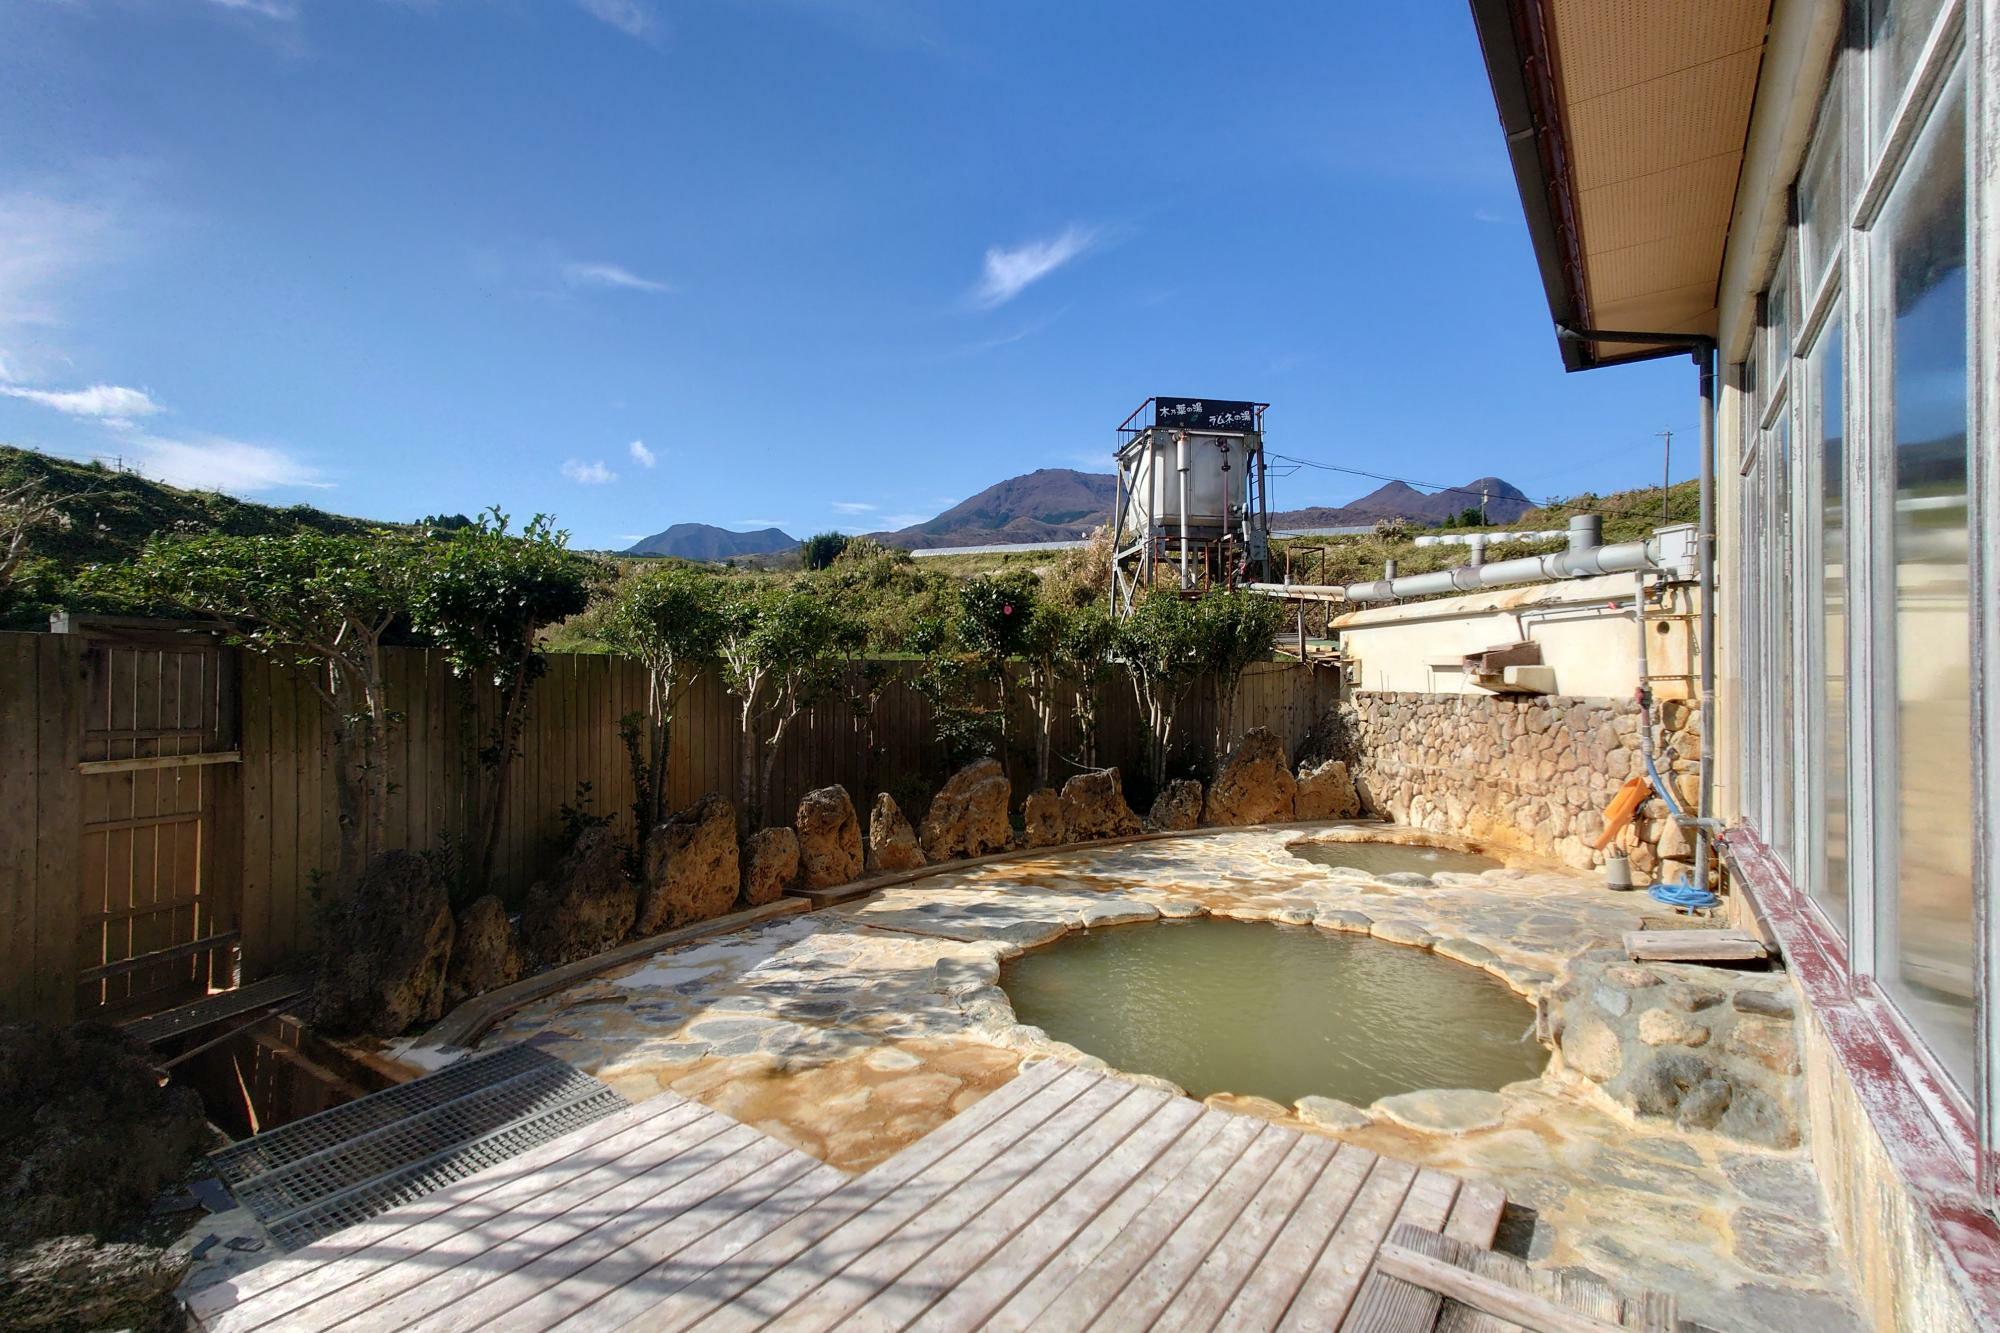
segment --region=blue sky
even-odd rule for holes
[[[1114,426],[1151,393],[1266,399],[1272,450],[1445,484],[1498,473],[1538,496],[1657,482],[1662,427],[1692,464],[1693,382],[1684,360],[1569,377],[1561,370],[1469,19],[1458,0],[1383,6],[728,0],[11,0],[0,16],[0,439],[74,456],[113,455],[168,479],[387,519],[484,507],[553,511],[585,546],[618,546],[677,521],[867,529],[917,521],[1003,477],[1045,465],[1107,470]],[[1273,482],[1278,506],[1342,502],[1377,483],[1303,472]]]

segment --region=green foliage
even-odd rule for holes
[[[724,609],[719,651],[725,685],[738,701],[740,713],[739,817],[749,828],[758,825],[767,801],[772,767],[785,732],[798,714],[841,686],[848,667],[866,646],[866,629],[844,600],[829,596],[812,581],[800,580],[784,584],[748,583],[734,586]]]
[[[997,681],[1005,660],[1020,655],[1028,640],[1039,594],[1039,579],[1030,572],[1021,571],[975,578],[966,582],[961,590],[957,636],[965,651],[977,660],[982,670]]]
[[[799,549],[801,567],[809,571],[823,570],[831,566],[851,541],[848,535],[837,531],[826,531],[814,535],[801,542]]]
[[[702,668],[718,658],[730,611],[730,584],[726,579],[692,563],[673,562],[650,566],[621,580],[607,605],[599,627],[606,644],[640,662],[648,672],[649,689],[646,715],[621,721],[621,733],[630,754],[635,784],[635,817],[640,839],[662,817],[671,724],[681,696]]]

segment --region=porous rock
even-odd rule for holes
[[[1343,760],[1330,759],[1314,767],[1301,766],[1297,774],[1294,800],[1295,816],[1298,820],[1349,819],[1359,817],[1363,810],[1350,768]]]
[[[799,844],[796,834],[789,826],[761,829],[747,840],[743,855],[743,902],[749,906],[760,906],[775,901],[797,882],[800,858]]]
[[[1012,790],[999,761],[990,757],[974,761],[957,771],[936,794],[922,823],[920,844],[927,863],[979,856],[1006,849],[1013,835],[1008,816]]]
[[[1021,806],[1025,846],[1033,848],[1061,845],[1068,837],[1061,798],[1058,792],[1052,789],[1043,788],[1030,793]]]
[[[522,915],[522,948],[529,962],[539,966],[552,966],[588,957],[611,947],[630,933],[637,914],[638,890],[625,872],[623,853],[608,827],[587,828],[547,880],[537,882],[529,891]]]
[[[1149,821],[1155,829],[1163,831],[1187,831],[1198,827],[1201,821],[1204,795],[1201,783],[1194,778],[1182,778],[1168,782],[1157,796],[1149,813]]]
[[[414,1023],[436,1021],[444,1010],[446,977],[455,928],[446,887],[423,856],[401,849],[384,852],[369,863],[352,890],[324,906],[319,936],[331,946],[321,951],[311,1004],[315,1022],[330,1034],[396,1036]]]
[[[1292,820],[1295,816],[1296,781],[1288,766],[1284,743],[1267,728],[1258,727],[1246,732],[1225,756],[1206,795],[1204,823],[1220,826],[1239,826]]]
[[[847,883],[859,876],[863,863],[860,825],[852,801],[844,787],[834,785],[809,791],[801,798],[794,823],[799,843],[803,887],[819,890]]]
[[[923,868],[927,862],[916,833],[890,794],[882,791],[876,797],[870,811],[866,865],[869,871],[894,872]]]
[[[163,1085],[146,1046],[106,1023],[87,1021],[61,1028],[26,1020],[0,1026],[0,1248],[23,1246],[71,1233],[101,1233],[121,1228],[167,1184],[178,1179],[205,1142],[204,1110],[197,1092],[181,1083]],[[0,1328],[17,1326],[0,1316]]]
[[[172,1294],[192,1264],[191,1255],[144,1244],[100,1243],[89,1235],[69,1235],[22,1248],[0,1251],[0,1328],[12,1330],[50,1330],[120,1329],[146,1333],[164,1333],[186,1327],[185,1316]]]
[[[446,981],[447,1003],[453,1004],[516,981],[524,970],[519,935],[499,897],[489,894],[474,901],[458,914]]]
[[[729,802],[712,792],[661,823],[646,840],[643,868],[643,882],[633,934],[644,936],[724,915],[734,907],[741,885],[735,810]]]
[[[1060,795],[1062,814],[1068,838],[1074,841],[1130,836],[1142,832],[1140,821],[1125,801],[1118,768],[1107,768],[1079,774],[1065,782]]]

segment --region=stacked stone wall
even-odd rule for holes
[[[1325,753],[1348,760],[1367,811],[1400,823],[1536,853],[1582,869],[1600,865],[1611,851],[1625,851],[1639,877],[1685,878],[1685,866],[1660,864],[1691,860],[1690,843],[1656,798],[1648,801],[1611,847],[1599,852],[1588,845],[1603,831],[1603,811],[1626,780],[1644,776],[1638,706],[1630,700],[1560,696],[1452,695],[1399,692],[1355,692],[1323,720],[1319,741]],[[1658,765],[1688,809],[1693,806],[1701,741],[1698,709],[1675,700],[1655,706],[1661,728]]]

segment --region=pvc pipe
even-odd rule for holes
[[[1180,584],[1183,590],[1189,587],[1188,493],[1188,478],[1189,466],[1187,450],[1187,435],[1184,430],[1176,434],[1176,451],[1179,488]]]
[[[1714,599],[1715,528],[1715,486],[1716,348],[1712,339],[1694,351],[1699,370],[1701,408],[1697,574],[1700,605],[1698,610],[1701,752],[1698,763],[1697,816],[1704,821],[1713,819],[1713,750],[1716,731],[1713,707],[1716,653]],[[1709,867],[1713,837],[1709,827],[1697,827],[1694,887],[1706,891],[1709,883]]]
[[[1602,546],[1602,520],[1600,515],[1591,513],[1574,515],[1569,521],[1567,533],[1568,550],[1572,553],[1578,553]]]
[[[1530,556],[1480,565],[1354,584],[1345,586],[1346,600],[1358,603],[1381,602],[1440,593],[1465,592],[1506,585],[1628,572],[1657,572],[1664,569],[1657,537],[1582,551],[1569,550],[1548,555]]]

